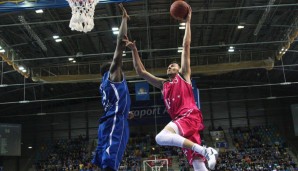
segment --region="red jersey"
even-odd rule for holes
[[[176,76],[170,81],[168,81],[164,82],[162,91],[165,105],[169,114],[173,121],[174,120],[178,118],[178,117],[186,114],[195,110],[199,111],[199,113],[201,113],[197,106],[195,102],[192,88],[191,83],[186,82],[180,75],[181,74],[176,74]]]

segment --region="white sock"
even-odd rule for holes
[[[208,171],[208,169],[206,167],[204,162],[199,160],[200,159],[197,159],[193,160],[193,165],[194,171]]]
[[[185,140],[185,138],[177,134],[171,132],[167,130],[162,130],[155,138],[157,143],[160,145],[167,146],[171,146],[182,147]]]
[[[204,156],[206,155],[205,152],[206,152],[206,148],[195,143],[192,147],[192,150]]]

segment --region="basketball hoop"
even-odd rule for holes
[[[94,26],[94,17],[95,7],[99,1],[100,0],[67,0],[72,11],[72,17],[70,21],[69,28],[70,26],[71,30],[74,30],[82,32],[88,32],[92,30]]]

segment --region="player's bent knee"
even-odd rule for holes
[[[170,142],[169,135],[165,132],[167,131],[163,130],[158,134],[156,135],[155,139],[157,144],[162,145],[169,145],[169,140]]]
[[[156,135],[155,140],[158,145],[163,145],[162,135],[160,133]]]

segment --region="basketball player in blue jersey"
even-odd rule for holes
[[[119,6],[123,13],[121,25],[119,31],[117,38],[117,43],[113,59],[111,63],[104,64],[101,68],[102,82],[100,86],[100,92],[102,96],[102,103],[104,111],[103,115],[100,119],[100,124],[98,130],[98,144],[92,163],[100,167],[104,171],[113,171],[117,170],[120,164],[128,141],[129,135],[129,129],[127,120],[130,108],[131,102],[128,87],[122,71],[122,54],[125,49],[125,44],[127,41],[127,21],[129,17],[125,9],[121,3]]]

